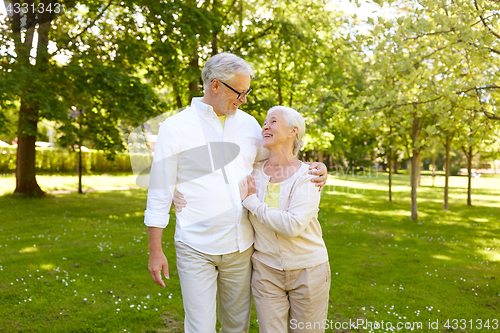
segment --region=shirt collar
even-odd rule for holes
[[[206,104],[201,101],[204,98],[200,97],[194,97],[193,99],[192,97],[192,102],[191,106],[197,110],[200,114],[201,115],[217,117],[217,116],[211,105]]]

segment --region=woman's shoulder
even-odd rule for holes
[[[309,174],[309,165],[301,161],[299,162],[301,163],[299,167],[291,177],[284,181],[285,182],[289,184],[298,184],[302,183],[306,181],[310,181],[311,179],[315,177],[315,175],[313,175]],[[291,185],[294,186],[296,185]]]
[[[302,162],[300,169],[296,172],[288,184],[291,196],[296,196],[301,198],[304,200],[313,200],[310,202],[315,202],[313,198],[320,194],[317,187],[315,182],[310,181],[317,176],[309,174],[309,165]]]
[[[306,163],[302,161],[300,161],[301,163],[301,165],[298,171],[297,170],[297,174],[300,179],[309,180],[317,176],[309,174],[309,164]]]

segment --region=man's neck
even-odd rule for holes
[[[214,107],[215,103],[212,103],[207,96],[204,96],[201,100],[201,102],[205,104],[210,105],[218,117],[219,116],[223,116],[224,114],[218,111],[218,110],[215,106]]]

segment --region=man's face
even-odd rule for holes
[[[246,95],[242,95],[240,99],[238,99],[238,94],[232,90],[222,83],[218,82],[217,107],[218,111],[224,115],[233,115],[241,104],[246,103],[247,101]],[[250,86],[250,75],[246,75],[236,74],[233,78],[224,82],[235,90],[243,93],[249,90]]]

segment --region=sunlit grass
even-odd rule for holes
[[[328,317],[341,321],[347,321],[352,318],[381,322],[390,322],[396,326],[398,322],[422,323],[422,329],[417,332],[447,331],[444,325],[447,319],[488,320],[498,319],[498,310],[500,306],[500,285],[498,281],[500,257],[500,239],[498,231],[500,224],[500,186],[496,184],[500,179],[493,177],[487,181],[473,180],[473,207],[466,206],[466,177],[452,177],[450,189],[450,211],[442,211],[443,187],[429,186],[424,175],[419,190],[419,221],[410,221],[410,197],[409,176],[395,174],[392,204],[388,202],[387,175],[379,174],[377,178],[354,178],[350,175],[332,177],[322,199],[323,234],[331,257],[332,275],[331,310]],[[429,329],[428,322],[439,320],[439,330]],[[484,330],[469,327],[465,332],[480,332]],[[370,330],[346,330],[365,332]]]
[[[82,178],[82,190],[110,187],[114,187],[137,186],[134,175],[127,173],[113,173],[112,175],[106,174],[102,174],[84,175]],[[65,190],[78,190],[78,177],[76,174],[66,175],[42,175],[37,175],[37,182],[44,191]],[[0,177],[0,195],[14,193],[16,181],[14,175]]]
[[[393,203],[388,203],[387,176],[379,173],[379,178],[332,177],[323,193],[319,216],[328,250],[332,272],[329,319],[331,323],[361,320],[396,324],[400,322],[423,323],[423,328],[415,332],[447,332],[443,325],[447,319],[488,320],[499,319],[500,299],[500,207],[500,192],[489,182],[476,182],[473,193],[473,207],[466,206],[466,189],[461,185],[461,177],[452,178],[449,211],[442,211],[442,187],[420,186],[419,191],[419,221],[411,221],[408,175],[395,175],[395,184],[401,188],[393,193]],[[147,236],[143,218],[146,201],[146,190],[139,189],[116,192],[92,192],[82,195],[76,193],[52,195],[44,198],[25,200],[8,195],[0,197],[2,217],[0,224],[0,332],[181,332],[184,313],[175,263],[175,251],[173,243],[174,221],[164,230],[164,247],[170,266],[170,279],[165,290],[153,284],[147,270]],[[95,187],[133,185],[133,176],[95,178]],[[70,178],[49,176],[45,186],[64,188]],[[346,332],[367,332],[371,330],[350,328],[327,331]],[[250,332],[258,332],[258,324],[253,311]],[[439,321],[439,329],[428,329],[429,322]],[[462,332],[485,332],[469,327]],[[344,190],[330,186],[341,182]]]
[[[113,192],[94,192],[82,195],[76,193],[25,200],[10,196],[0,197],[3,218],[0,227],[0,314],[2,318],[0,331],[11,332],[116,332],[147,332],[163,325],[164,317],[173,322],[182,321],[182,304],[173,253],[173,227],[166,228],[164,245],[169,256],[171,276],[166,288],[162,289],[152,283],[147,267],[147,237],[143,219],[146,197],[146,190]]]

